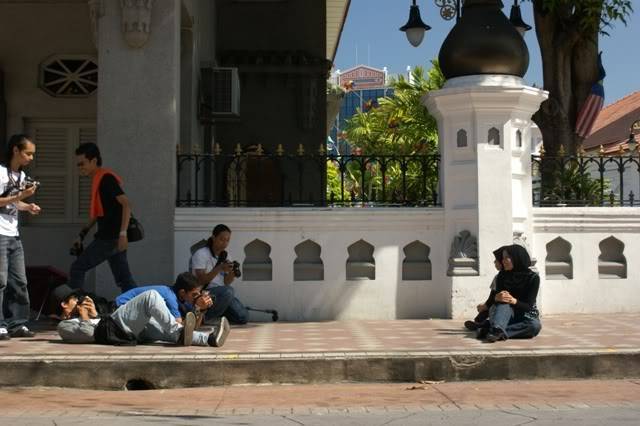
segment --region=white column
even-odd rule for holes
[[[138,7],[150,7],[150,15],[139,15],[147,21],[139,25],[129,22],[123,27],[123,16],[128,19],[134,15],[124,14],[120,1],[104,1],[104,14],[99,18],[98,31],[99,63],[98,122],[98,140],[105,166],[112,168],[124,179],[124,189],[132,203],[134,215],[143,223],[146,233],[145,240],[130,244],[128,256],[133,275],[138,283],[171,283],[173,279],[174,212],[175,200],[175,152],[179,131],[180,21],[180,1],[143,2]],[[107,293],[117,291],[112,285],[113,279],[107,266],[103,265],[97,272],[97,288]],[[122,30],[126,28],[141,28],[141,44],[147,30],[146,42],[140,47],[131,47]]]
[[[441,90],[428,93],[422,101],[438,122],[441,163],[441,193],[445,216],[445,238],[441,250],[446,251],[445,258],[451,258],[451,243],[463,231],[469,231],[471,238],[455,257],[469,256],[477,260],[450,259],[449,275],[452,295],[450,310],[451,318],[474,315],[476,305],[486,299],[491,281],[495,273],[492,251],[502,245],[512,244],[514,230],[523,232],[526,237],[531,236],[531,191],[530,138],[531,116],[546,97],[545,91],[524,85],[521,78],[509,76],[486,75],[461,77],[449,80]],[[516,133],[518,129],[522,132],[522,146],[516,146]],[[477,254],[473,248],[474,238],[477,245]],[[497,138],[491,144],[490,133]],[[462,132],[458,137],[460,131],[466,133],[466,146]]]

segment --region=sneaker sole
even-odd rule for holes
[[[230,331],[230,326],[228,321],[226,317],[222,317],[220,321],[220,325],[218,331],[218,333],[215,340],[216,346],[216,347],[220,347],[223,346]]]
[[[193,337],[193,333],[195,329],[196,319],[194,312],[188,312],[184,319],[183,339],[182,346],[190,346],[192,342]]]

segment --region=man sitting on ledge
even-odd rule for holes
[[[173,288],[166,286],[152,286],[133,289],[136,294],[123,293],[118,299],[126,295],[125,300],[116,301],[118,307],[113,313],[99,317],[94,302],[90,297],[78,297],[76,293],[72,293],[61,302],[63,320],[58,325],[58,332],[64,341],[74,343],[93,343],[117,345],[134,345],[138,343],[147,343],[159,340],[182,345],[212,346],[219,347],[223,345],[230,330],[228,322],[225,317],[210,333],[196,331],[196,315],[190,310],[183,316],[178,308],[181,304],[188,308],[194,305],[196,311],[205,310],[213,304],[209,296],[201,296],[200,287],[191,273],[182,273],[177,278]]]

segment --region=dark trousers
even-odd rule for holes
[[[11,237],[0,234],[0,327],[12,330],[24,325],[28,321],[30,310],[30,305],[24,259],[24,251],[19,237]]]
[[[248,321],[248,311],[235,295],[233,287],[224,285],[226,286],[215,286],[208,289],[215,298],[214,305],[208,309],[205,315],[205,320],[214,320],[224,315],[232,324],[246,324]]]
[[[84,289],[85,273],[107,260],[113,275],[116,285],[124,292],[136,287],[136,285],[129,268],[126,251],[119,251],[117,245],[119,240],[106,240],[94,239],[85,249],[79,257],[75,260],[71,266],[69,286],[73,288]]]

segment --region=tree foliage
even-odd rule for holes
[[[327,196],[337,198],[381,201],[400,200],[400,193],[411,199],[432,199],[434,190],[430,184],[435,181],[437,174],[436,164],[423,159],[413,161],[401,156],[428,155],[437,154],[437,123],[422,104],[421,99],[428,91],[441,88],[445,82],[437,61],[432,61],[433,67],[425,74],[423,67],[416,67],[412,71],[410,80],[402,76],[391,80],[390,85],[394,92],[393,96],[381,98],[376,101],[363,99],[366,105],[365,110],[359,110],[347,123],[345,130],[354,157],[338,161],[332,160],[328,161],[327,180]],[[425,189],[424,175],[429,175],[429,188]],[[383,156],[396,156],[398,160],[381,158]],[[341,171],[345,179],[341,182]]]

